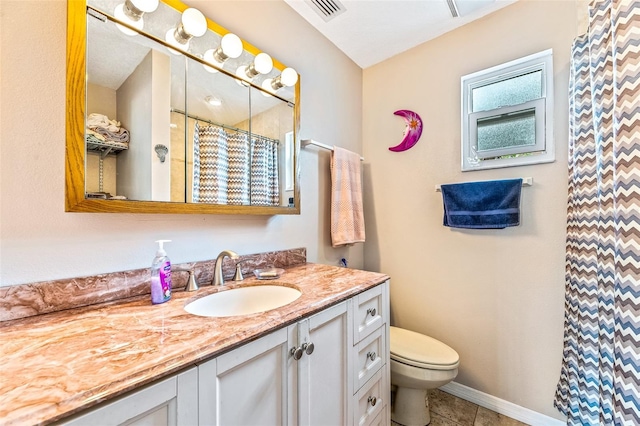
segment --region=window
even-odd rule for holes
[[[462,93],[462,170],[466,171],[550,162],[555,160],[552,119],[553,115],[553,90],[552,49],[545,51],[465,76],[461,77]]]

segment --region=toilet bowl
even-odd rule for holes
[[[416,332],[392,326],[390,330],[390,357],[391,383],[396,389],[391,418],[393,422],[406,426],[423,426],[430,423],[430,418],[427,394],[427,390],[437,388],[453,380],[458,374],[459,357],[456,351],[440,341]]]

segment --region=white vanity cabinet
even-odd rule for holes
[[[285,328],[281,329],[199,366],[199,385],[200,425],[361,425],[390,424],[390,413],[388,407],[390,393],[389,362],[389,282],[384,283]]]
[[[199,366],[199,424],[204,425],[346,425],[352,417],[349,404],[352,388],[350,380],[351,334],[350,309],[351,300],[348,300],[285,328],[276,331],[204,363]]]
[[[390,425],[388,402],[390,396],[388,339],[389,335],[389,281],[236,348],[187,370],[68,420],[63,424],[74,425],[217,425],[221,426],[238,425],[282,426],[307,425]]]
[[[102,426],[121,425],[142,426],[146,425],[163,426],[195,425],[198,421],[198,411],[197,390],[198,372],[195,367],[188,370],[135,391],[97,408],[63,421],[58,424],[73,426],[102,425]]]

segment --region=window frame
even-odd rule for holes
[[[536,164],[555,161],[555,149],[553,135],[553,57],[552,48],[547,50],[483,70],[461,77],[461,168],[463,172],[468,171]],[[479,156],[477,149],[477,124],[479,119],[527,111],[534,109],[535,118],[536,144],[485,151]],[[524,103],[482,111],[472,112],[473,89],[496,83],[536,71],[542,71],[541,84],[541,97]],[[525,155],[516,157],[500,158],[495,157],[517,154],[528,154],[533,153],[535,155]]]

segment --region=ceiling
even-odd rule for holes
[[[291,0],[283,0],[356,63],[362,68],[367,68],[409,49],[515,2],[515,0]],[[453,17],[448,3],[454,1],[460,17]],[[321,17],[319,2],[325,8],[335,8]]]

